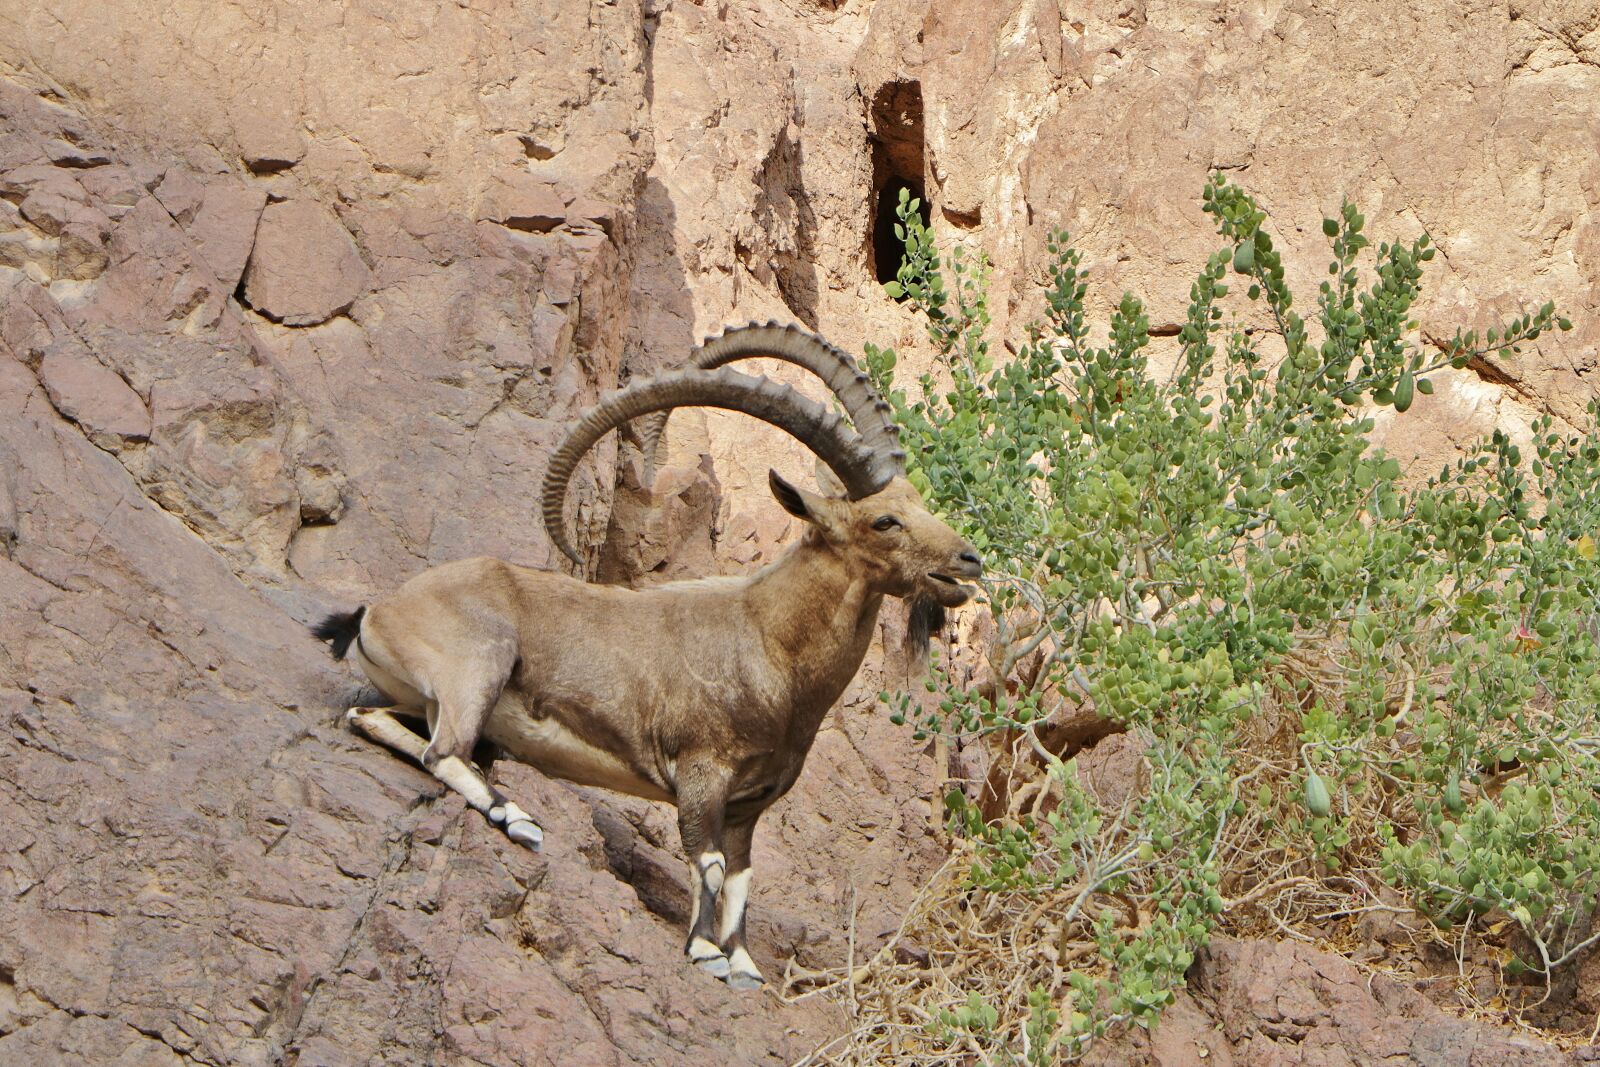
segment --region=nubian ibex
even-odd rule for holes
[[[738,988],[757,988],[763,980],[744,943],[752,836],[759,816],[793,785],[826,713],[852,680],[869,646],[883,596],[914,598],[935,616],[970,599],[982,565],[972,546],[931,513],[904,475],[897,426],[850,356],[798,328],[769,323],[730,330],[696,350],[689,367],[632,383],[585,412],[550,459],[543,487],[544,521],[554,544],[581,565],[565,534],[564,497],[576,463],[606,432],[642,415],[650,451],[673,407],[708,406],[745,412],[783,429],[812,449],[838,479],[842,492],[808,493],[769,471],[770,488],[782,508],[805,524],[803,536],[780,559],[747,576],[675,582],[638,590],[600,585],[483,557],[439,566],[412,578],[391,596],[349,614],[330,616],[314,629],[340,659],[353,644],[360,668],[395,707],[349,709],[348,722],[364,735],[415,759],[517,843],[538,850],[543,833],[531,815],[498,792],[470,760],[480,738],[548,775],[674,804],[690,869],[692,918],[685,950],[690,961]],[[851,422],[779,383],[734,372],[723,364],[758,356],[786,360],[816,374],[833,391]],[[404,725],[396,715],[426,719],[429,741]]]

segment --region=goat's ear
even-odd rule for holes
[[[832,498],[843,499],[846,495],[845,486],[829,467],[819,457],[815,464],[815,476],[818,487],[824,495]]]
[[[773,469],[769,469],[769,485],[774,496],[781,506],[791,515],[809,523],[817,523],[822,520],[817,506],[820,502],[816,497],[792,485],[784,479]]]

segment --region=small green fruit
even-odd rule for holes
[[[1394,406],[1396,411],[1403,413],[1411,406],[1415,385],[1414,378],[1410,371],[1406,371],[1401,375],[1394,392]]]
[[[1462,797],[1458,772],[1452,771],[1447,782],[1444,794],[1444,803],[1447,809],[1453,813],[1458,814],[1464,810],[1465,805]]]
[[[1331,799],[1326,785],[1320,776],[1313,770],[1308,772],[1304,796],[1306,809],[1313,815],[1319,817],[1325,817],[1331,813]]]

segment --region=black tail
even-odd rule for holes
[[[344,613],[331,613],[319,623],[310,628],[317,640],[330,642],[333,658],[340,661],[345,657],[351,644],[358,636],[362,619],[366,610],[366,606],[360,606],[354,612]]]

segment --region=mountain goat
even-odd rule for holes
[[[543,488],[544,521],[554,544],[578,562],[564,530],[564,497],[576,463],[606,432],[654,412],[645,434],[650,452],[672,408],[709,406],[741,411],[782,428],[812,449],[839,479],[842,494],[808,493],[769,471],[770,489],[784,510],[805,524],[803,536],[780,558],[749,576],[676,582],[639,590],[604,586],[483,557],[434,567],[368,608],[329,617],[313,630],[341,659],[353,645],[359,667],[396,707],[350,709],[347,720],[355,729],[419,762],[517,843],[538,850],[543,834],[533,817],[497,791],[470,759],[480,738],[550,776],[675,804],[692,887],[692,916],[685,951],[690,961],[738,988],[757,988],[763,980],[744,943],[752,836],[759,816],[793,785],[825,715],[856,673],[869,645],[883,596],[912,597],[936,610],[966,603],[982,568],[972,546],[931,513],[903,474],[904,458],[886,408],[849,355],[796,328],[769,323],[730,330],[696,351],[689,367],[633,383],[599,402],[576,423],[549,462]],[[813,371],[833,391],[852,423],[783,385],[737,373],[722,364],[755,357],[779,358]],[[426,719],[427,742],[395,716]]]

